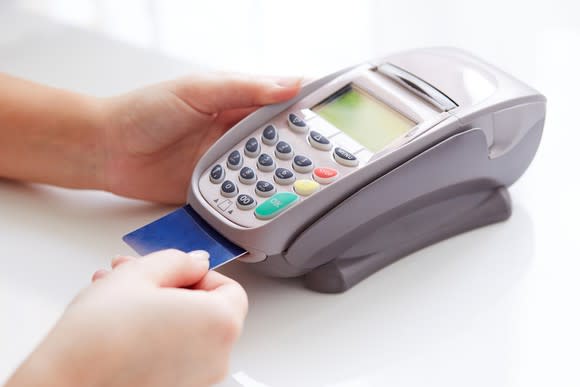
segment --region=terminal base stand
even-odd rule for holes
[[[504,186],[491,189],[486,189],[467,192],[460,189],[453,192],[436,192],[420,199],[397,211],[387,212],[377,228],[370,232],[355,245],[335,259],[314,269],[304,276],[306,286],[315,291],[327,293],[338,293],[343,292],[382,268],[417,250],[453,236],[476,228],[508,219],[511,214],[511,204],[508,192]]]

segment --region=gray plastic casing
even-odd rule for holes
[[[403,52],[340,71],[305,85],[299,95],[287,102],[262,108],[241,121],[218,140],[199,161],[193,173],[187,202],[213,227],[229,240],[248,250],[247,259],[255,268],[269,275],[284,277],[305,276],[307,286],[321,292],[342,292],[383,267],[416,250],[438,241],[468,230],[508,218],[511,210],[507,187],[519,178],[530,164],[539,145],[545,118],[545,97],[530,87],[493,66],[461,50],[450,48],[430,48]],[[395,147],[376,155],[369,164],[348,175],[260,226],[249,228],[240,226],[225,218],[204,199],[199,190],[199,179],[215,162],[251,133],[314,92],[354,72],[375,70],[384,64],[393,65],[415,76],[445,94],[457,105],[431,126],[418,125]]]

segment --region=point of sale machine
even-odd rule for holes
[[[124,239],[140,253],[171,247],[186,249],[206,248],[218,266],[222,254],[234,257],[247,252],[238,259],[269,275],[284,277],[304,276],[307,287],[322,292],[341,292],[394,261],[431,244],[465,231],[507,219],[512,211],[507,188],[522,175],[532,160],[540,142],[545,118],[546,98],[537,91],[499,69],[464,51],[450,48],[431,48],[402,52],[345,69],[305,85],[299,95],[287,102],[259,109],[224,134],[199,161],[192,175],[187,206],[172,215],[177,219],[153,222],[158,228],[129,234]],[[201,243],[201,239],[211,239],[212,246]]]

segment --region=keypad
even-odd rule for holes
[[[363,156],[364,151],[369,152],[352,139],[317,116],[308,116],[303,109],[286,115],[286,122],[281,122],[278,118],[262,127],[233,150],[222,160],[211,167],[206,186],[216,185],[214,189],[219,188],[219,195],[210,198],[214,207],[233,221],[242,225],[252,226],[257,219],[267,220],[277,216],[294,204],[315,194],[326,186],[335,182],[348,167],[354,167],[367,162],[373,154]]]
[[[246,166],[247,167],[244,167],[240,170],[239,179],[241,183],[249,185],[254,183],[257,179],[255,171],[251,168]]]
[[[256,201],[250,195],[244,194],[240,194],[237,198],[236,203],[237,207],[242,210],[247,210],[251,209],[256,206]]]
[[[349,167],[354,167],[358,165],[359,161],[353,154],[342,148],[338,147],[336,147],[333,152],[335,160],[340,164]]]
[[[227,162],[227,167],[233,170],[237,170],[241,168],[243,162],[243,158],[239,150],[234,150],[228,155]]]
[[[216,164],[211,170],[209,175],[211,183],[217,184],[221,183],[224,179],[225,177],[225,173],[224,169],[220,164]]]
[[[236,196],[238,192],[238,188],[235,183],[229,180],[225,180],[222,184],[220,189],[221,193],[224,197],[232,197]]]
[[[249,157],[254,158],[258,156],[260,152],[260,144],[256,138],[252,137],[247,140],[247,141],[244,148],[244,152],[247,157]]]
[[[274,178],[275,182],[281,185],[287,185],[291,184],[295,181],[295,177],[294,173],[290,170],[285,168],[277,168],[274,174]]]
[[[327,151],[331,149],[332,145],[329,139],[318,132],[317,131],[311,130],[309,134],[308,140],[310,145],[315,148],[323,151]]]
[[[314,165],[311,159],[305,156],[301,155],[298,155],[294,157],[292,165],[293,169],[299,173],[308,173],[313,170]]]
[[[304,133],[308,130],[308,126],[306,122],[300,117],[296,114],[291,112],[288,116],[288,124],[290,128],[291,129],[296,132],[300,133]]]
[[[288,160],[292,158],[294,152],[292,146],[288,143],[284,141],[279,141],[276,145],[275,154],[277,158],[284,160]]]
[[[259,170],[265,172],[269,172],[273,171],[276,167],[274,160],[270,155],[264,153],[259,156],[257,164]]]
[[[256,183],[255,192],[258,196],[265,197],[269,197],[276,193],[276,189],[274,185],[269,182],[261,180]]]
[[[263,129],[262,136],[261,138],[263,143],[269,145],[274,145],[278,140],[278,131],[274,125],[270,124]]]

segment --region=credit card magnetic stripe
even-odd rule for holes
[[[206,250],[210,255],[210,269],[216,268],[246,253],[245,250],[226,239],[199,216],[189,204],[166,215],[159,219],[136,230],[124,236],[123,240],[139,254],[144,255],[160,250],[173,248],[186,252],[197,250]]]

